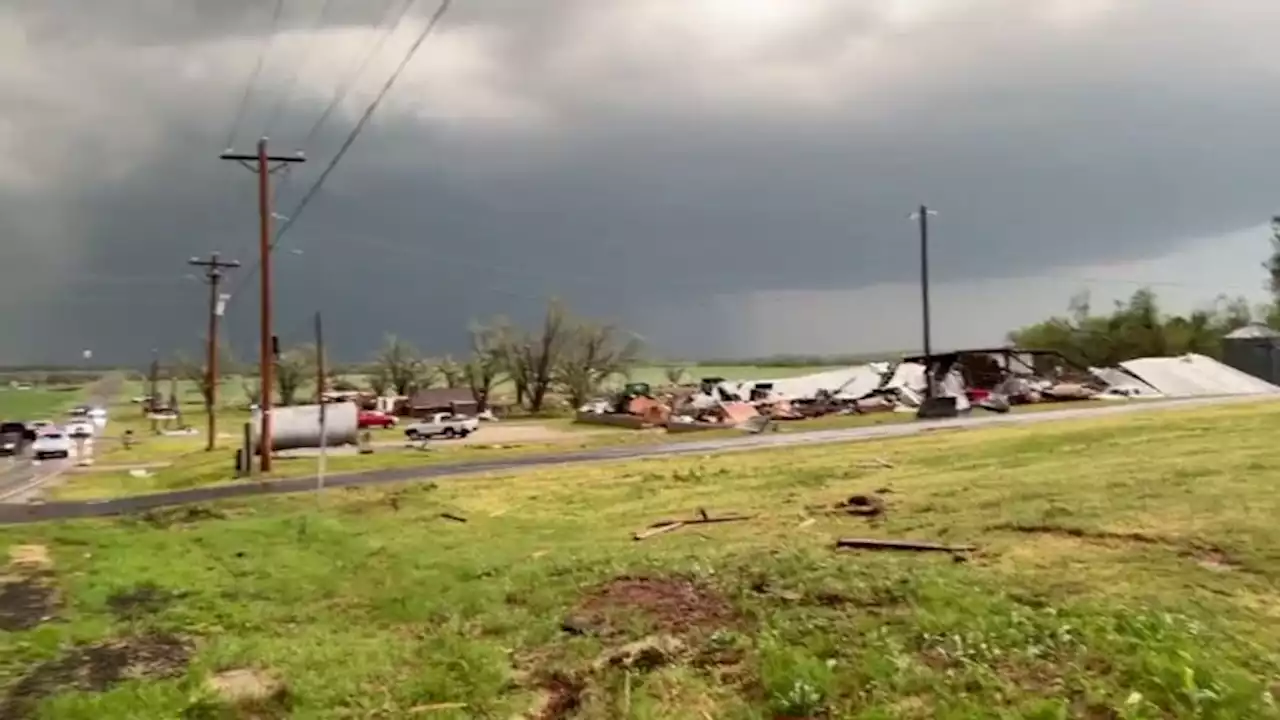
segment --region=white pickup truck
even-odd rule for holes
[[[413,423],[405,427],[405,436],[411,440],[422,440],[434,437],[443,437],[448,438],[465,437],[479,429],[479,422],[477,418],[445,413],[437,413],[426,420]]]

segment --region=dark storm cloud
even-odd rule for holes
[[[1272,130],[1280,99],[1264,91],[1278,71],[1257,28],[1280,15],[1264,3],[1241,0],[1192,9],[1133,2],[1095,25],[1073,29],[1031,24],[1031,3],[973,2],[971,10],[922,27],[892,28],[866,3],[832,3],[821,20],[761,46],[723,85],[744,83],[779,67],[834,64],[857,41],[873,38],[876,50],[829,88],[837,103],[795,97],[783,83],[776,99],[724,95],[685,82],[705,69],[691,45],[655,32],[648,51],[567,72],[563,49],[585,39],[571,34],[597,26],[574,23],[599,4],[526,2],[456,3],[448,28],[502,32],[492,51],[505,87],[548,112],[531,130],[510,130],[498,123],[416,118],[390,102],[287,237],[277,262],[282,335],[303,334],[308,313],[324,308],[340,356],[358,356],[391,330],[441,350],[460,347],[466,320],[499,312],[528,318],[548,295],[558,295],[594,314],[623,319],[660,345],[702,340],[698,352],[716,351],[716,296],[755,290],[849,288],[912,277],[915,233],[905,215],[921,201],[937,206],[937,274],[942,280],[994,277],[1061,266],[1154,256],[1192,238],[1256,224],[1271,212],[1270,162],[1280,144]],[[92,338],[106,354],[139,357],[155,345],[196,343],[203,297],[197,284],[182,279],[185,258],[214,249],[252,259],[253,176],[215,158],[236,85],[216,85],[226,102],[199,98],[201,87],[169,87],[162,125],[139,165],[105,183],[99,169],[65,174],[38,195],[80,253],[75,272],[50,273],[49,312],[66,331],[38,339],[35,355],[66,355]],[[140,4],[130,13],[82,12],[74,27],[121,46],[194,43],[248,35],[246,17],[270,11],[268,2]],[[282,194],[286,214],[342,136],[331,132]],[[335,1],[329,19],[334,26],[376,23],[383,5]],[[254,297],[245,292],[228,322],[238,345],[252,343]],[[31,36],[48,40],[70,2],[43,3]],[[52,225],[0,220],[22,243],[35,243]],[[288,23],[307,28],[320,4],[291,4]],[[0,184],[0,219],[30,198]],[[416,99],[412,71],[393,98]],[[298,100],[291,115],[305,121],[319,110]],[[436,63],[430,42],[415,67]],[[32,42],[30,63],[40,62],[41,44]],[[139,82],[136,70],[113,81]]]

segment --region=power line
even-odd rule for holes
[[[314,37],[306,45],[302,57],[295,67],[284,90],[280,95],[267,117],[265,134],[269,136],[273,127],[291,98],[296,88],[301,71],[305,68],[315,48],[320,42],[320,37]],[[317,36],[323,28],[324,22],[328,15],[333,0],[324,0],[313,26],[312,35]]]
[[[355,70],[340,82],[332,98],[321,114],[305,135],[300,145],[304,148],[308,146],[323,125],[344,100],[356,81],[388,39],[400,25],[417,0],[405,0],[393,22],[385,26],[382,32],[372,45],[362,61],[356,66]],[[384,14],[387,9],[393,6],[389,1],[384,8]]]
[[[382,101],[452,4],[452,0],[442,0],[440,5],[408,50],[397,67],[388,78],[360,118],[333,158],[314,183],[308,190],[277,232],[273,248],[278,243],[297,220],[363,130]]]
[[[442,0],[440,5],[430,18],[424,28],[407,51],[401,61],[380,89],[334,156],[289,215],[283,219],[283,223],[275,233],[275,237],[270,246],[270,251],[274,251],[285,234],[290,229],[314,198],[325,182],[368,123],[374,113],[391,88],[450,7],[453,0]],[[260,270],[261,260],[252,266],[249,271],[241,276],[241,280],[233,291],[232,302],[239,295],[238,290]]]
[[[233,146],[235,137],[238,133],[253,90],[262,72],[266,57],[277,33],[284,4],[284,0],[277,0],[272,16],[269,33],[265,36],[257,58],[255,66],[247,82],[223,147],[229,148]]]

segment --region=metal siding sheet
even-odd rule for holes
[[[1121,363],[1121,367],[1137,376],[1167,397],[1196,397],[1226,395],[1280,394],[1280,388],[1203,355],[1190,354],[1185,356],[1173,358],[1165,357],[1141,358]]]

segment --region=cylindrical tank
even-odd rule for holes
[[[313,404],[272,408],[272,451],[320,447],[320,406]],[[325,403],[325,446],[332,447],[356,443],[358,434],[357,407],[353,402]],[[255,445],[261,445],[261,411],[255,411],[253,417],[253,436]]]

